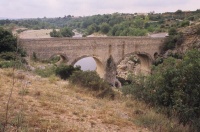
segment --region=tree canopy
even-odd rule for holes
[[[17,40],[12,34],[12,33],[0,27],[0,53],[5,52],[11,52],[15,50],[16,50],[17,44]]]
[[[61,29],[59,30],[61,31],[56,31],[54,28],[52,32],[50,32],[50,36],[53,37],[70,37],[74,36],[74,33],[71,28],[65,27]]]

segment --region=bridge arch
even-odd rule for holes
[[[127,57],[131,57],[131,55],[137,55],[137,58],[138,56],[140,63],[139,61],[140,65],[140,70],[142,74],[150,74],[151,72],[151,66],[154,60],[151,55],[145,52],[131,52],[133,53],[129,53],[125,55],[124,56],[122,59],[117,62],[117,65],[119,65],[122,61],[123,60]]]
[[[58,65],[62,63],[66,63],[68,60],[67,56],[63,54],[57,53],[58,54],[54,53],[56,54],[51,55],[49,59],[50,60],[51,60],[55,57],[57,57],[55,56],[59,57],[59,60],[55,63]]]
[[[34,51],[40,60],[49,60],[50,56],[54,56],[55,54],[60,55],[62,61],[69,65],[74,63],[80,59],[86,57],[93,57],[96,62],[97,66],[97,73],[107,81],[106,75],[110,74],[108,82],[113,83],[113,81],[116,77],[114,70],[106,72],[106,68],[107,60],[111,54],[116,65],[120,63],[124,58],[128,54],[134,52],[141,58],[142,63],[146,69],[150,69],[150,66],[147,68],[149,64],[151,64],[156,57],[160,54],[165,38],[138,37],[93,37],[89,38],[57,38],[27,39],[19,39],[19,45],[26,51],[28,56],[31,57]],[[141,53],[145,51],[147,53]],[[157,51],[158,55],[156,53]],[[105,78],[104,77],[105,74]]]
[[[104,79],[105,71],[105,66],[104,66],[102,61],[99,57],[95,56],[88,55],[84,55],[82,56],[81,56],[72,61],[71,65],[73,65],[80,60],[87,57],[91,57],[95,60],[96,64],[96,71],[102,79],[103,77]]]

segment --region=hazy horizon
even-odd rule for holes
[[[147,13],[153,11],[156,13],[173,12],[177,11],[178,10],[189,11],[187,10],[194,11],[198,9],[199,9],[200,1],[198,0],[170,0],[166,1],[158,0],[147,0],[143,1],[139,0],[122,0],[108,1],[102,0],[104,1],[92,0],[43,0],[41,3],[41,0],[28,0],[30,1],[24,0],[11,0],[7,1],[3,0],[0,0],[0,18],[18,19],[23,18],[41,18],[45,17],[49,18],[62,17],[69,15],[78,16],[90,16],[100,14],[111,14],[116,12],[123,13]]]

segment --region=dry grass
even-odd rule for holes
[[[179,123],[177,119],[170,119],[168,118],[164,115],[158,112],[157,111],[157,110],[149,106],[142,102],[136,100],[132,100],[128,99],[125,101],[125,105],[127,108],[132,110],[132,115],[130,119],[133,122],[137,125],[140,126],[148,128],[154,132],[190,132],[189,126],[188,125],[184,126],[180,124]]]
[[[106,99],[98,99],[93,96],[91,92],[75,86],[69,85],[68,82],[59,80],[55,77],[51,77],[47,79],[42,78],[22,71],[17,71],[15,74],[16,81],[13,93],[11,100],[8,118],[9,123],[6,128],[7,131],[50,131],[57,131],[61,132],[66,131],[125,131],[129,132],[132,131],[149,131],[145,128],[136,126],[133,122],[129,120],[131,116],[131,110],[126,108],[123,104],[123,102],[118,100],[110,101]],[[12,83],[12,69],[0,69],[0,99],[1,97],[0,106],[0,123],[3,124],[5,119],[5,110],[6,104]]]
[[[38,132],[48,131],[52,132],[56,131],[60,132],[67,131],[71,132],[74,131],[97,131],[105,132],[103,131],[143,132],[151,131],[158,132],[188,132],[189,130],[188,126],[179,125],[178,121],[174,119],[169,120],[169,119],[144,103],[124,97],[119,92],[117,95],[117,99],[113,100],[103,99],[98,99],[94,97],[94,93],[90,92],[86,89],[71,85],[67,81],[63,81],[54,76],[45,79],[27,72],[17,71],[15,74],[15,85],[10,105],[8,117],[9,117],[8,122],[7,131],[27,131],[31,132],[40,131]],[[1,124],[5,123],[5,114],[6,104],[12,83],[12,75],[13,77],[12,69],[0,69],[0,131],[2,127]]]

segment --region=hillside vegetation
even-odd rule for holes
[[[148,34],[148,33],[167,32],[169,28],[173,27],[178,28],[187,26],[195,22],[199,21],[200,15],[200,10],[186,12],[179,10],[175,11],[177,12],[155,13],[142,14],[136,13],[132,14],[118,13],[100,15],[96,15],[83,17],[75,17],[70,15],[62,17],[54,18],[49,18],[43,17],[45,18],[30,19],[8,20],[0,20],[0,25],[4,26],[8,26],[9,29],[13,29],[17,26],[21,27],[25,27],[29,29],[62,29],[67,27],[72,29],[76,29],[79,33],[80,32],[86,36],[96,32],[98,32],[112,36],[144,36]]]
[[[95,97],[95,92],[93,92],[80,86],[72,85],[65,81],[61,80],[58,78],[42,78],[29,72],[18,70],[14,71],[11,69],[0,69],[0,95],[1,99],[0,104],[0,130],[2,130],[6,120],[6,110],[8,113],[6,131],[77,131],[128,131],[126,132],[135,131],[147,132],[150,131],[187,131],[189,127],[184,127],[178,124],[176,120],[169,120],[164,115],[156,113],[153,109],[144,103],[124,97],[118,93],[116,100],[100,99]],[[12,95],[9,104],[8,112],[6,109],[7,102],[12,89]]]
[[[71,16],[67,16],[63,18],[47,18],[24,20],[6,20],[0,21],[4,28],[0,28],[0,95],[1,99],[0,104],[0,131],[98,131],[131,131],[180,132],[200,131],[200,58],[200,37],[199,10],[192,12],[183,12],[179,9],[176,13],[171,13],[142,15],[136,14],[121,14],[117,13],[104,15],[97,15],[89,17],[85,17],[75,18]],[[113,36],[142,36],[151,33],[167,31],[169,36],[166,39],[162,48],[162,53],[155,56],[155,61],[152,67],[151,74],[146,76],[130,74],[128,80],[124,80],[123,87],[120,89],[113,88],[104,80],[99,77],[95,71],[81,71],[80,67],[76,67],[63,65],[58,65],[59,57],[57,56],[50,60],[40,61],[34,52],[30,59],[24,58],[27,54],[21,47],[17,47],[17,38],[8,30],[16,25],[31,28],[35,26],[40,26],[36,29],[43,28],[53,28],[57,27],[65,29],[75,29],[87,35],[97,32]],[[62,33],[55,30],[54,33]],[[41,22],[44,27],[41,27]]]

